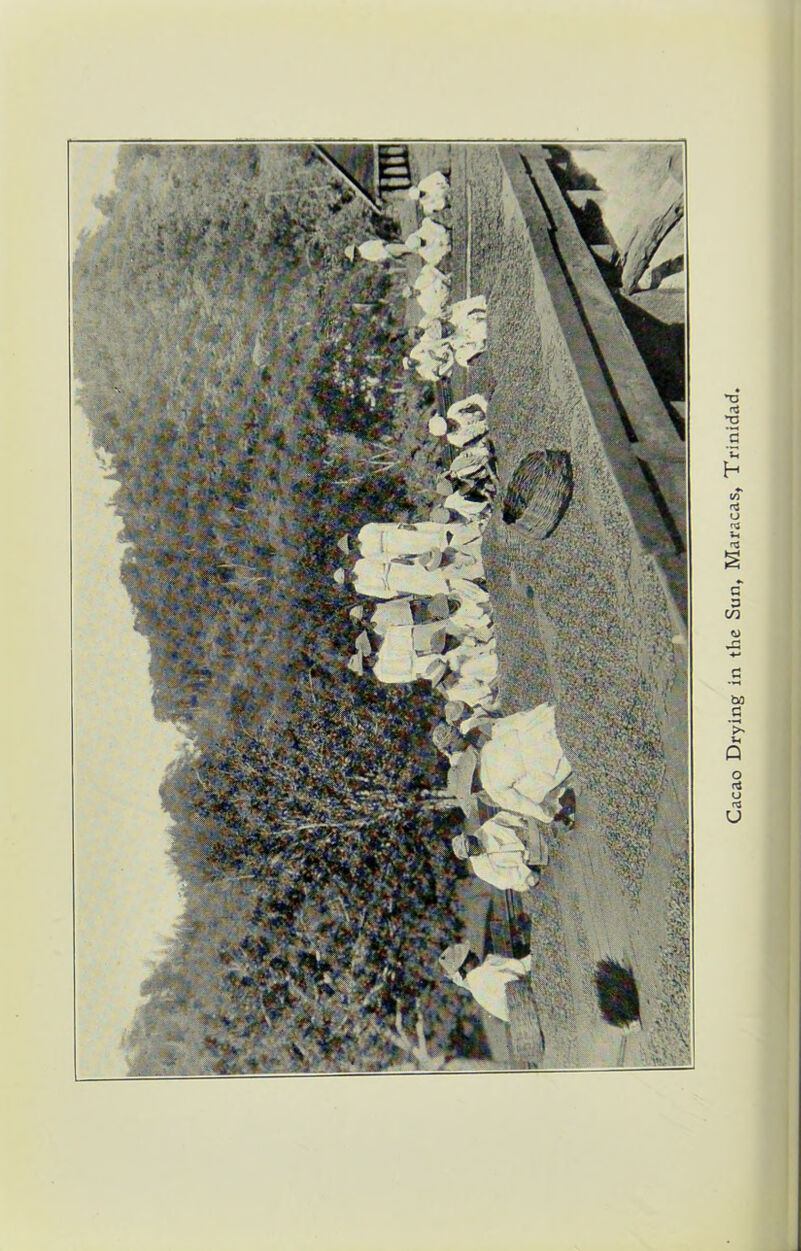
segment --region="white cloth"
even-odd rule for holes
[[[402,255],[405,249],[400,245],[387,244],[379,239],[370,239],[357,246],[357,252],[362,259],[372,262],[381,262]]]
[[[386,566],[385,562],[370,558],[363,558],[356,561],[353,568],[353,584],[356,592],[365,596],[380,599],[395,599],[395,593],[390,589],[386,577]]]
[[[389,558],[420,555],[430,551],[444,551],[447,547],[467,544],[477,536],[477,529],[468,523],[451,523],[432,521],[422,521],[413,523],[369,523],[361,527],[357,537],[358,546],[363,556],[370,557],[383,555]]]
[[[453,369],[454,359],[453,348],[449,340],[429,334],[437,323],[430,323],[426,332],[409,352],[409,359],[414,363],[416,371],[423,380],[436,381],[448,376]]]
[[[494,724],[490,741],[482,748],[480,768],[482,785],[495,803],[506,810],[532,816],[546,823],[550,822],[553,814],[543,803],[549,793],[565,781],[571,771],[571,766],[564,753],[555,731],[555,711],[552,705],[542,704],[535,709],[498,719]]]
[[[387,627],[382,642],[378,649],[376,660],[372,671],[378,680],[386,684],[411,682],[414,678],[414,653],[412,637],[412,627],[396,625]]]
[[[373,630],[380,636],[384,636],[388,627],[395,626],[402,626],[413,627],[413,617],[410,599],[393,599],[378,604],[370,618]]]
[[[526,847],[516,831],[526,829],[526,819],[518,814],[501,810],[485,821],[476,832],[476,836],[482,844],[486,852],[514,849],[525,853]]]
[[[475,876],[497,889],[503,891],[509,890],[524,893],[536,886],[538,878],[525,863],[522,853],[502,850],[491,854],[485,853],[469,856],[469,864]]]
[[[502,956],[492,953],[486,957],[483,963],[458,980],[468,989],[477,1003],[488,1012],[499,1019],[508,1022],[509,1014],[506,999],[506,985],[530,973],[531,967],[531,955],[521,960]]]
[[[418,230],[408,237],[405,241],[405,246],[409,251],[416,252],[421,258],[425,262],[435,266],[447,255],[450,250],[449,231],[442,225],[435,222],[429,217],[425,217]]]
[[[443,291],[447,300],[451,285],[451,277],[440,270],[433,264],[424,264],[412,286],[418,295],[427,290]]]
[[[486,712],[496,711],[499,702],[497,694],[493,687],[487,682],[473,676],[460,674],[452,685],[447,686],[446,690],[447,698],[454,701],[458,700],[475,710],[482,710]]]
[[[385,684],[410,683],[423,678],[435,684],[448,669],[442,657],[436,654],[419,654],[415,644],[415,632],[420,627],[392,625],[386,628],[383,640],[378,650],[373,672],[378,680]]]
[[[449,231],[443,224],[428,220],[423,220],[417,230],[407,237],[403,244],[411,251],[419,251],[421,247],[434,243],[449,243]],[[435,265],[436,261],[428,263]]]
[[[443,507],[447,508],[466,518],[477,518],[487,511],[489,504],[489,500],[481,500],[477,501],[469,500],[460,492],[454,492],[444,500]]]
[[[501,812],[483,823],[475,833],[484,850],[483,853],[469,857],[469,862],[476,875],[489,884],[501,890],[512,890],[523,892],[536,885],[537,879],[527,863],[527,847],[514,831],[525,827],[525,819],[515,814]]]
[[[482,321],[466,321],[455,328],[448,338],[456,362],[465,367],[486,348],[487,335],[486,322]]]
[[[442,336],[441,322],[447,312],[450,295],[450,276],[443,274],[435,265],[424,264],[413,286],[415,297],[424,315],[419,324],[427,328],[434,321],[440,322],[438,333]]]
[[[441,171],[435,171],[423,178],[410,192],[410,197],[418,201],[425,214],[442,211],[447,206],[449,191],[448,180]]]
[[[428,331],[433,327],[438,327],[441,331],[442,320],[440,312],[434,311],[430,313],[424,311],[416,323],[417,328],[424,331]]]
[[[441,321],[446,313],[449,295],[448,287],[444,284],[436,284],[432,283],[416,291],[415,297],[425,316],[426,320],[435,319]]]
[[[447,418],[454,423],[460,423],[467,414],[472,421],[479,415],[486,415],[487,409],[487,402],[484,396],[479,393],[474,393],[462,400],[452,403],[447,411]]]
[[[450,585],[440,569],[428,570],[418,564],[409,564],[399,561],[386,561],[371,557],[365,557],[356,561],[353,568],[354,586],[358,593],[377,599],[393,599],[403,595],[422,596],[426,597],[449,592]]]
[[[445,416],[450,427],[446,437],[453,446],[462,446],[487,432],[488,427],[485,418],[487,403],[479,393],[462,400],[451,404]]]
[[[473,553],[471,545],[481,538],[481,530],[472,522],[369,522],[359,530],[357,541],[360,552],[367,557],[383,557],[389,559],[411,555],[422,555],[427,552],[444,552],[448,547]]]
[[[485,420],[481,419],[470,423],[464,423],[456,429],[449,430],[446,436],[449,443],[453,446],[461,448],[486,434],[488,428]]]
[[[427,570],[422,565],[392,562],[387,571],[387,580],[392,590],[392,595],[405,594],[426,596],[447,593],[449,584],[441,569]]]
[[[452,536],[450,546],[454,548],[468,550],[481,539],[482,529],[476,522],[451,522],[447,523],[448,529]]]
[[[494,633],[494,628],[490,615],[482,605],[465,602],[456,609],[444,623],[450,633],[458,637],[472,637],[482,641],[488,641]]]
[[[494,638],[487,642],[477,642],[472,639],[466,639],[457,646],[445,653],[445,659],[452,671],[467,676],[477,677],[490,682],[497,674],[497,661],[496,642]]]
[[[415,654],[413,661],[413,669],[414,679],[424,679],[429,681],[432,685],[436,685],[447,672],[447,668],[441,656],[436,654],[419,655]]]
[[[452,561],[443,566],[446,576],[453,572],[457,572],[458,576],[473,579],[482,579],[485,575],[482,553],[481,538],[479,537],[472,541],[462,544],[455,549]]]
[[[448,478],[474,478],[480,475],[485,475],[489,471],[490,453],[489,443],[483,439],[460,452],[454,459],[448,471]]]
[[[477,651],[475,655],[467,657],[460,662],[458,668],[453,670],[461,682],[468,683],[472,682],[479,683],[494,691],[494,684],[497,679],[498,667],[497,654],[493,651]],[[487,648],[488,644],[479,644],[478,648]]]
[[[487,313],[486,296],[479,295],[455,302],[452,306],[450,312],[449,321],[455,326],[461,326],[469,322],[486,321]]]
[[[419,255],[424,262],[434,265],[438,265],[450,253],[450,244],[446,230],[444,239],[437,239],[425,244],[419,248]],[[433,222],[431,218],[424,218],[423,226],[428,222]]]
[[[417,185],[421,194],[432,194],[437,191],[442,191],[447,192],[449,188],[449,182],[447,177],[441,170],[436,170],[431,173],[420,180]]]
[[[414,650],[419,656],[443,655],[442,643],[446,636],[447,620],[433,620],[414,625],[413,634]]]
[[[468,579],[462,578],[452,578],[449,585],[448,593],[458,599],[461,605],[468,603],[479,605],[485,605],[489,603],[489,596],[487,591]]]
[[[433,324],[418,338],[418,344],[424,344],[432,341],[439,342],[443,337],[443,333],[442,326],[438,324]]]

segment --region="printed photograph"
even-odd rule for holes
[[[69,224],[75,1072],[78,1079],[684,1068],[693,1066],[687,260],[684,142],[607,140],[502,142],[69,142]]]

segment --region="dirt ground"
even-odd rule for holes
[[[523,456],[534,448],[563,448],[571,453],[575,483],[572,504],[550,539],[541,542],[504,524],[497,507],[484,537],[484,558],[496,622],[504,713],[525,709],[546,700],[556,703],[558,735],[573,765],[579,804],[575,828],[554,843],[550,865],[532,899],[532,980],[545,1038],[545,1067],[683,1066],[691,1063],[690,870],[688,823],[687,639],[682,623],[674,619],[657,572],[642,548],[611,473],[558,325],[517,203],[493,145],[453,145],[452,165],[455,292],[487,295],[490,345],[473,370],[454,372],[454,395],[479,389],[490,399],[488,415],[502,488]],[[592,980],[595,963],[606,955],[631,964],[640,994],[642,1031],[626,1038],[600,1018]],[[471,223],[469,246],[465,226],[468,207]]]

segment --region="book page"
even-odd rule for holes
[[[8,785],[8,1101],[16,1146],[4,1171],[8,1244],[35,1247],[681,1247],[790,1248],[795,1242],[795,1066],[790,1053],[796,973],[788,792],[790,599],[789,327],[789,12],[783,5],[647,6],[414,7],[381,12],[358,5],[191,11],[6,10],[6,111],[9,412],[5,496],[11,709],[5,756]],[[264,176],[262,198],[310,195],[293,144],[343,176],[345,216],[375,193],[450,232],[450,299],[487,298],[486,344],[463,353],[431,386],[432,422],[475,391],[484,396],[494,459],[484,461],[493,516],[482,536],[485,576],[470,567],[473,517],[451,513],[437,558],[393,593],[490,590],[500,658],[501,707],[483,707],[481,795],[468,787],[465,831],[519,802],[521,778],[493,777],[486,745],[502,722],[555,704],[559,751],[539,792],[526,791],[523,917],[498,904],[486,952],[515,961],[520,928],[531,935],[530,982],[543,1046],[530,1051],[513,1004],[508,1025],[441,979],[429,1002],[467,1003],[484,1032],[459,1073],[438,1033],[441,1070],[413,1075],[420,1066],[413,1011],[398,1019],[395,1063],[314,1059],[307,1034],[252,1069],[206,1065],[207,1041],[157,1035],[149,1016],[129,1042],[137,977],[152,975],[190,890],[165,869],[163,770],[186,755],[199,721],[163,680],[137,572],[108,573],[141,517],[158,524],[156,504],[119,516],[108,506],[119,483],[136,493],[109,452],[114,406],[86,384],[105,349],[124,387],[143,331],[162,316],[163,270],[115,295],[88,331],[75,310],[81,237],[117,211],[95,198],[124,193],[119,152],[148,145],[130,177],[195,216],[220,188],[232,198],[254,150]],[[269,354],[277,304],[253,315],[259,293],[202,265],[175,278],[175,319],[188,310],[179,360],[175,325],[152,343],[147,403],[166,406],[181,369],[209,354],[222,393],[235,396],[243,358],[276,410],[301,391],[304,324],[323,326],[308,284],[287,282],[279,314],[301,337]],[[215,954],[254,866],[233,856],[201,916]],[[215,545],[234,604],[261,596],[259,553],[231,558],[230,516],[215,515]],[[216,741],[223,695],[245,725],[255,669],[205,699],[204,741]],[[452,203],[426,218],[405,191],[447,159]],[[638,998],[604,1011],[596,973],[607,956],[636,979]],[[318,652],[304,696],[308,725],[324,741],[327,657]],[[354,261],[349,298],[377,320],[384,292],[365,258]],[[169,239],[173,210],[149,209],[130,274]],[[205,609],[177,632],[206,655],[225,652]],[[273,660],[301,627],[278,617],[259,645]],[[377,169],[364,171],[341,149],[375,141]],[[386,259],[389,284],[417,279],[409,256]],[[456,504],[482,506],[482,491],[449,478]],[[239,945],[232,974],[249,983],[254,950]],[[392,521],[375,491],[360,523]],[[324,244],[303,240],[302,261],[314,276]],[[362,817],[339,809],[332,789],[327,818],[339,828]],[[169,1069],[170,1048],[200,1057],[195,1068]],[[320,437],[306,413],[282,437]],[[292,552],[287,523],[268,532],[274,549]],[[544,939],[559,907],[561,959]],[[165,467],[183,436],[179,422],[164,441]],[[327,574],[354,564],[353,549],[333,554]],[[613,718],[620,722],[618,755],[604,755]],[[547,436],[527,441],[527,405]],[[261,474],[254,491],[264,501],[277,478]],[[273,768],[263,742],[248,765]],[[173,768],[170,817],[184,792]],[[319,831],[326,815],[315,807],[304,820]],[[449,675],[452,706],[467,687]],[[167,153],[173,183],[159,191]]]

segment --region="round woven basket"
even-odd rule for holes
[[[552,534],[567,510],[573,494],[573,474],[570,454],[564,450],[547,449],[530,452],[520,461],[509,480],[504,497],[502,515],[507,526],[514,524],[537,538],[544,539]]]

